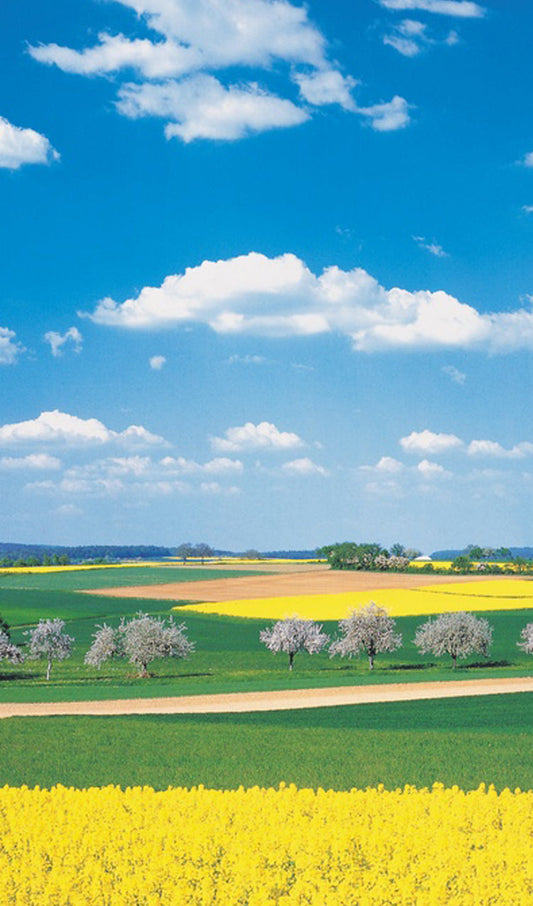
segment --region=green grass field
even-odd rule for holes
[[[18,718],[0,721],[0,784],[50,787],[56,783],[81,787],[117,784],[123,787],[147,784],[158,789],[202,784],[210,788],[236,788],[240,786],[276,786],[282,781],[300,786],[345,789],[383,784],[390,789],[409,783],[421,787],[437,782],[473,790],[482,782],[502,787],[533,789],[533,693],[475,698],[340,707],[241,715]]]
[[[240,715],[34,718],[13,718],[0,721],[0,783],[50,786],[55,783],[78,786],[148,784],[160,789],[175,785],[223,788],[293,782],[301,786],[345,788],[383,783],[388,789],[408,783],[424,786],[437,781],[473,789],[483,781],[497,786],[533,788],[533,693],[475,698],[338,707]],[[396,621],[405,643],[397,652],[378,657],[372,674],[364,659],[332,660],[325,654],[296,656],[294,672],[290,675],[286,656],[270,654],[259,642],[259,630],[270,622],[176,612],[197,648],[187,661],[155,662],[150,679],[137,679],[130,665],[119,662],[104,665],[100,672],[86,667],[82,662],[96,624],[106,621],[114,625],[139,611],[168,615],[176,602],[118,598],[76,593],[80,588],[91,588],[130,583],[214,577],[221,571],[210,569],[137,568],[74,573],[7,576],[0,577],[0,614],[11,624],[13,641],[23,642],[25,630],[41,618],[60,617],[76,640],[74,657],[53,667],[51,682],[45,682],[45,664],[27,661],[22,666],[0,665],[0,701],[85,700],[380,683],[530,675],[533,659],[516,647],[522,627],[533,619],[533,611],[507,611],[485,614],[494,627],[494,642],[489,659],[474,657],[463,662],[455,672],[449,661],[421,657],[411,641],[421,617],[404,617]],[[324,628],[333,635],[337,622],[325,622]]]
[[[45,664],[27,660],[23,666],[13,666],[4,661],[0,665],[0,701],[65,700],[188,694],[290,688],[302,688],[360,683],[416,682],[464,677],[517,676],[528,675],[533,668],[533,659],[516,647],[521,628],[533,618],[533,610],[493,612],[487,616],[494,627],[494,642],[489,659],[471,657],[452,670],[451,661],[420,656],[412,642],[420,617],[399,617],[397,624],[404,637],[404,646],[397,651],[377,658],[375,671],[369,673],[365,658],[351,660],[331,659],[324,653],[312,657],[304,653],[296,655],[294,672],[289,674],[287,656],[270,654],[259,641],[259,631],[269,622],[199,614],[189,611],[175,612],[176,620],[185,622],[189,637],[195,642],[196,650],[186,661],[155,662],[151,669],[153,676],[142,681],[136,677],[131,666],[120,661],[105,664],[100,671],[86,667],[82,661],[96,626],[104,621],[116,626],[122,616],[129,617],[140,611],[169,615],[174,602],[139,599],[116,598],[56,590],[1,588],[0,593],[0,614],[11,624],[13,641],[20,643],[25,641],[24,631],[43,617],[58,617],[66,621],[66,631],[76,639],[75,654],[68,660],[54,665],[50,682],[45,681]],[[336,632],[337,622],[324,622],[324,628],[332,635]]]
[[[32,573],[23,571],[0,573],[0,595],[4,589],[25,589],[74,591],[116,587],[129,587],[139,585],[153,585],[174,582],[192,581],[262,574],[260,570],[241,570],[219,569],[215,567],[145,567],[96,568],[88,570],[71,570],[41,573]]]

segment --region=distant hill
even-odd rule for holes
[[[453,560],[458,556],[468,554],[468,549],[446,549],[433,552],[430,557],[434,560]],[[509,549],[513,557],[521,557],[525,559],[533,559],[533,547],[510,547]]]

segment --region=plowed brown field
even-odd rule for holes
[[[298,595],[329,594],[344,592],[361,592],[384,588],[414,588],[422,586],[481,580],[486,582],[487,576],[424,575],[331,570],[326,566],[317,566],[297,569],[285,566],[283,572],[257,576],[230,577],[188,582],[168,583],[158,585],[110,588],[91,590],[89,594],[99,594],[127,598],[144,598],[177,601],[219,602],[243,599]]]

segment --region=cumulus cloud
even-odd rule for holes
[[[303,99],[313,105],[320,106],[330,104],[338,104],[348,111],[353,111],[357,109],[352,95],[352,91],[358,83],[352,76],[343,76],[339,71],[331,69],[323,69],[308,73],[294,73],[293,78],[299,88],[300,93]]]
[[[44,341],[50,345],[52,354],[55,358],[61,356],[65,345],[69,343],[73,344],[73,351],[80,354],[83,344],[83,338],[77,327],[71,327],[63,334],[53,331],[49,331],[43,336]]]
[[[420,432],[413,432],[409,435],[400,439],[400,444],[406,452],[414,453],[438,454],[459,448],[463,446],[463,441],[454,434],[435,433],[426,429]]]
[[[6,424],[0,427],[0,445],[20,444],[47,443],[71,445],[95,445],[114,442],[126,445],[153,445],[166,443],[163,438],[151,433],[141,426],[132,425],[120,432],[112,431],[96,418],[84,419],[54,410],[43,412],[36,419],[10,424]]]
[[[30,482],[25,485],[25,490],[33,493],[91,497],[97,498],[125,496],[140,498],[199,493],[235,494],[240,490],[233,485],[223,485],[224,478],[239,475],[243,470],[242,462],[223,458],[214,459],[205,463],[199,463],[180,457],[167,457],[156,459],[146,455],[129,455],[101,458],[85,463],[69,466],[58,481],[40,481]]]
[[[418,463],[416,468],[420,475],[425,479],[431,479],[441,477],[445,477],[451,474],[439,464],[425,459]]]
[[[16,363],[19,355],[25,351],[24,347],[19,342],[15,340],[16,333],[6,327],[0,327],[0,365],[10,365]]]
[[[162,84],[142,83],[128,83],[122,86],[118,93],[117,109],[127,117],[159,116],[168,120],[165,130],[166,139],[177,137],[186,143],[198,139],[236,140],[250,134],[273,128],[298,125],[309,119],[309,114],[291,102],[270,93],[255,83],[225,87],[213,75],[199,74],[179,82],[169,81]]]
[[[298,476],[306,476],[319,475],[325,478],[329,473],[327,469],[315,463],[308,457],[303,457],[287,462],[282,465],[282,470],[287,474]]]
[[[384,102],[365,107],[358,106],[355,111],[369,120],[371,126],[374,130],[382,132],[393,131],[406,127],[410,123],[409,106],[410,106],[404,98],[400,96],[394,96],[392,100],[388,102]]]
[[[14,470],[57,470],[61,468],[62,464],[58,458],[47,454],[32,454],[22,457],[0,457],[0,469],[9,471]]]
[[[364,466],[360,467],[362,470],[388,474],[399,473],[404,469],[404,465],[399,461],[392,457],[386,456],[382,456],[375,466]]]
[[[211,437],[211,443],[214,449],[219,452],[242,452],[258,450],[285,450],[299,447],[305,444],[296,433],[280,431],[274,424],[265,421],[258,424],[247,422],[244,426],[231,427],[226,430],[223,437]]]
[[[40,63],[56,66],[65,72],[86,76],[105,76],[126,73],[129,79],[119,87],[116,108],[126,117],[156,116],[166,119],[165,136],[187,142],[197,139],[233,140],[267,129],[299,125],[310,117],[312,108],[333,104],[366,117],[374,129],[386,131],[402,127],[408,123],[407,102],[401,98],[367,108],[357,107],[352,92],[358,83],[352,76],[344,74],[329,56],[326,38],[310,19],[306,7],[283,0],[193,0],[118,0],[154,33],[150,38],[100,32],[96,43],[80,50],[54,43],[28,47],[30,55]],[[273,68],[286,76],[286,94],[294,94],[295,83],[306,109],[256,83],[231,84],[212,75],[237,68],[253,68],[269,80]]]
[[[380,5],[387,9],[396,11],[415,10],[463,18],[478,18],[483,17],[485,13],[485,9],[477,3],[469,0],[379,0]]]
[[[150,367],[154,370],[161,370],[166,363],[166,357],[162,355],[155,355],[149,358],[149,363]]]
[[[517,444],[510,448],[504,448],[500,443],[490,440],[472,440],[466,449],[469,456],[487,456],[497,458],[520,459],[533,454],[533,443],[525,441]]]
[[[46,164],[59,159],[59,155],[45,136],[29,128],[22,128],[14,125],[5,118],[0,116],[0,167],[10,169],[17,169],[26,164]]]
[[[161,329],[194,323],[205,324],[218,333],[278,337],[308,336],[336,332],[349,336],[355,350],[369,352],[392,350],[441,349],[481,349],[491,353],[503,353],[533,348],[533,313],[531,299],[524,299],[525,307],[509,312],[482,313],[443,291],[387,289],[360,267],[347,272],[331,265],[317,276],[294,254],[288,253],[273,258],[254,252],[226,260],[207,261],[180,274],[168,276],[160,287],[145,286],[137,297],[118,303],[110,298],[101,299],[92,314],[79,313],[99,324],[123,328]]]

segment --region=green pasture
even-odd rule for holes
[[[424,617],[404,617],[397,620],[398,629],[403,633],[404,645],[399,651],[377,657],[375,670],[370,674],[365,658],[349,660],[330,659],[326,652],[312,657],[304,653],[296,655],[294,672],[289,673],[287,656],[270,654],[259,641],[259,631],[271,621],[217,616],[177,610],[174,614],[177,620],[185,623],[189,638],[196,644],[196,650],[187,660],[154,662],[151,667],[152,677],[142,680],[136,677],[131,665],[119,661],[104,664],[100,671],[85,666],[83,660],[96,625],[105,622],[116,626],[122,616],[129,617],[140,611],[169,616],[175,603],[155,600],[118,598],[56,590],[0,588],[0,614],[11,624],[13,642],[20,643],[25,641],[24,631],[43,618],[58,617],[66,621],[66,631],[76,639],[74,657],[53,666],[51,680],[46,683],[44,663],[27,661],[19,667],[0,662],[0,701],[82,700],[138,697],[346,685],[361,683],[381,683],[528,675],[533,669],[533,658],[517,648],[521,628],[533,619],[533,610],[493,612],[484,615],[494,627],[494,642],[489,659],[470,657],[454,671],[449,660],[420,656],[412,641],[416,628]],[[336,631],[337,623],[325,621],[324,627],[332,636]]]
[[[438,782],[473,790],[482,782],[502,787],[533,789],[533,692],[471,698],[364,705],[238,715],[20,718],[0,720],[0,784],[49,787],[57,783],[75,787],[149,785],[158,789],[203,784],[210,789],[277,785],[283,781],[301,786],[339,789],[362,788],[383,783],[388,789],[410,784],[422,787]]]
[[[49,591],[74,591],[118,587],[128,587],[210,579],[225,578],[263,574],[260,570],[236,570],[207,567],[140,567],[106,567],[83,570],[52,571],[44,573],[33,573],[20,570],[0,574],[0,601],[3,589],[21,589]]]

